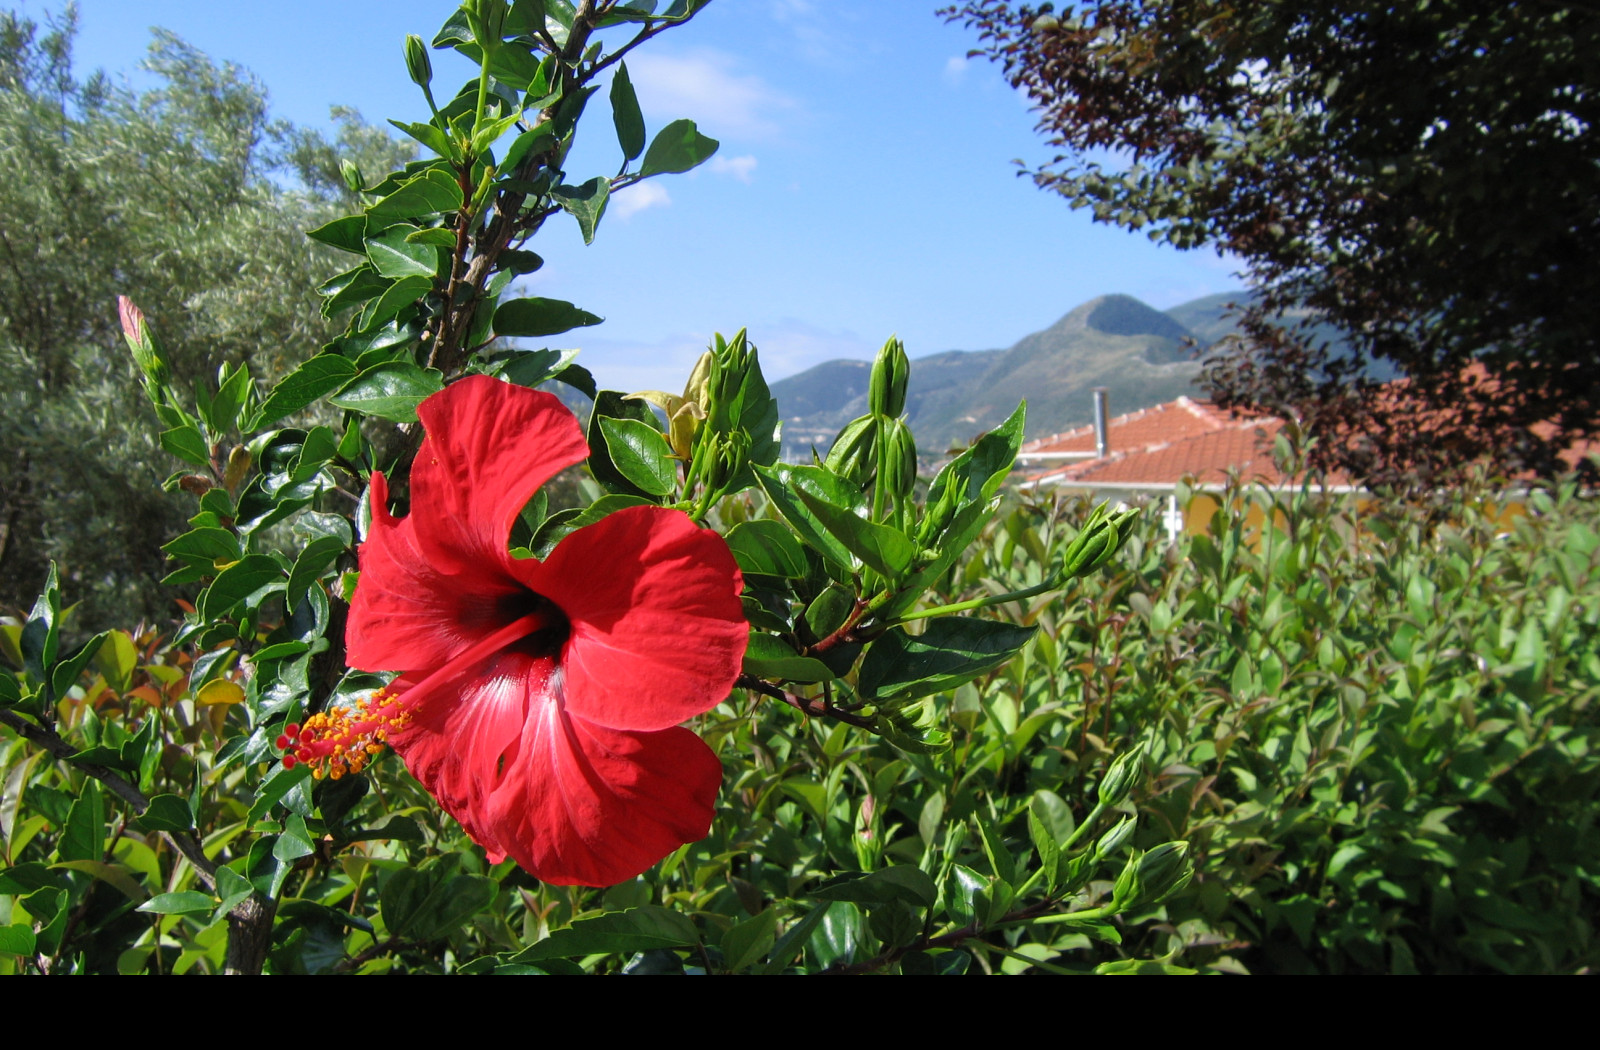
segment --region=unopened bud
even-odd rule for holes
[[[1119,756],[1113,761],[1098,789],[1098,802],[1113,807],[1123,801],[1144,773],[1146,744],[1141,741],[1135,747]]]
[[[741,329],[729,343],[717,336],[708,382],[707,426],[714,431],[729,431],[737,424],[740,408],[740,397],[754,352],[747,342],[745,332]]]
[[[340,162],[340,174],[348,189],[353,193],[361,193],[365,187],[364,175],[358,165],[353,161],[344,157]]]
[[[248,473],[252,464],[252,457],[248,449],[242,445],[235,445],[230,452],[226,465],[224,475],[224,487],[231,493],[236,491]]]
[[[877,427],[872,416],[862,416],[847,424],[836,437],[824,462],[827,469],[862,486],[875,470],[876,456]]]
[[[1193,872],[1187,857],[1188,845],[1187,841],[1173,841],[1162,844],[1145,853],[1131,855],[1113,889],[1113,902],[1120,910],[1139,905],[1153,905],[1188,882]]]
[[[1124,817],[1101,836],[1095,847],[1095,857],[1102,858],[1113,855],[1123,846],[1132,835],[1136,827],[1136,820],[1131,817]]]
[[[917,534],[918,542],[924,546],[932,546],[953,518],[959,505],[961,484],[952,474],[946,473],[935,479],[937,491],[930,491],[920,527]]]
[[[154,334],[140,309],[126,296],[119,295],[117,299],[119,318],[125,339],[142,373],[154,383],[163,386],[170,382],[171,374],[169,361],[161,344]]]
[[[899,418],[890,418],[884,426],[884,475],[879,481],[891,497],[897,500],[904,500],[912,493],[917,477],[917,458],[915,442],[910,430]]]
[[[874,361],[869,382],[869,411],[876,415],[891,418],[898,418],[904,410],[910,367],[902,341],[892,337],[882,348]]]
[[[427,47],[421,38],[414,34],[408,34],[405,40],[404,51],[409,75],[414,83],[426,89],[432,84],[433,72]]]
[[[1127,535],[1127,526],[1139,513],[1131,509],[1114,513],[1107,510],[1104,503],[1094,509],[1084,527],[1063,553],[1063,579],[1086,575],[1105,565],[1119,550]]]
[[[706,484],[709,489],[720,490],[730,485],[747,463],[750,441],[749,434],[742,430],[708,434],[710,444],[705,454],[709,457],[706,466]]]

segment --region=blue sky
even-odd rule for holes
[[[903,338],[911,355],[1005,347],[1095,295],[1126,292],[1160,308],[1240,286],[1229,263],[1210,252],[1182,253],[1098,224],[1015,174],[1014,157],[1036,164],[1049,158],[1026,104],[985,60],[966,60],[973,35],[934,16],[935,3],[885,0],[867,5],[824,0],[718,0],[689,22],[635,51],[628,64],[651,131],[685,116],[722,144],[713,162],[691,174],[651,180],[614,197],[593,245],[584,247],[573,222],[555,222],[531,245],[547,263],[529,282],[531,293],[570,300],[608,320],[556,340],[584,348],[582,359],[606,387],[678,389],[712,332],[748,327],[772,379],[836,357],[869,357],[891,333]],[[426,107],[406,76],[400,44],[408,31],[430,38],[454,7],[429,0],[254,4],[185,0],[81,0],[77,64],[136,79],[151,26],[167,27],[212,56],[253,70],[269,91],[275,116],[326,127],[331,104],[354,105],[368,121],[423,119]],[[567,172],[572,181],[615,172],[619,158],[603,93],[592,102]],[[436,51],[437,89],[447,93],[472,70],[446,64]],[[25,0],[19,8],[36,19],[56,6]]]

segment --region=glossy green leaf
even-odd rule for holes
[[[616,467],[628,481],[651,495],[664,496],[674,491],[677,481],[676,460],[672,458],[671,449],[663,435],[649,424],[637,420],[601,417],[600,426],[605,436],[607,453]]]
[[[862,562],[812,511],[810,505],[801,499],[799,493],[804,488],[815,502],[823,502],[852,513],[866,514],[866,502],[858,486],[819,467],[795,467],[779,464],[770,468],[759,466],[754,468],[757,479],[778,512],[808,544],[829,560],[849,572],[859,571]]]
[[[382,229],[398,222],[458,211],[462,205],[462,196],[459,184],[448,172],[439,168],[432,168],[401,184],[398,189],[384,197],[367,212],[368,229]]]
[[[706,161],[718,148],[719,142],[700,133],[692,120],[681,119],[672,122],[660,131],[651,142],[641,164],[641,173],[646,176],[664,173],[684,173]]]
[[[618,913],[606,914],[576,921],[569,927],[553,931],[549,937],[519,952],[510,961],[520,963],[601,953],[622,954],[661,948],[687,947],[698,943],[699,936],[693,922],[681,913],[657,906],[645,906]]]
[[[459,153],[449,135],[437,126],[430,123],[410,122],[402,122],[391,119],[389,123],[406,134],[426,146],[438,156],[454,160],[459,160]]]
[[[161,433],[160,442],[164,450],[181,459],[203,469],[210,468],[209,446],[197,428],[193,426],[184,426],[167,430]]]
[[[819,682],[831,680],[837,676],[828,666],[815,658],[801,656],[786,642],[770,634],[751,631],[742,666],[745,672],[764,678],[801,682]]]
[[[328,399],[333,405],[399,423],[416,422],[416,407],[421,401],[443,389],[442,375],[436,370],[426,369],[413,363],[401,361],[379,365],[364,372]]]
[[[140,905],[136,910],[142,912],[153,914],[188,914],[212,911],[217,901],[209,894],[198,891],[178,891],[159,894]]]
[[[610,185],[609,180],[602,176],[597,176],[578,186],[562,185],[551,192],[551,197],[578,222],[585,244],[592,243],[598,223],[603,215],[609,199]]]
[[[627,70],[626,63],[622,62],[618,66],[612,82],[609,95],[613,113],[613,121],[619,145],[625,158],[630,161],[636,159],[643,150],[646,138],[645,127],[637,97]]]
[[[88,779],[71,808],[56,849],[60,860],[102,860],[104,853],[106,815],[101,788],[97,780]]]
[[[909,537],[890,526],[870,521],[815,495],[804,487],[796,488],[796,495],[821,525],[864,563],[887,578],[896,579],[908,569],[916,553],[916,547]]]
[[[792,531],[782,523],[771,519],[761,519],[737,524],[727,533],[726,541],[743,573],[798,579],[807,575],[808,568],[803,547]]]
[[[875,905],[898,901],[920,908],[932,907],[937,898],[937,890],[932,879],[915,865],[896,865],[870,873],[846,873],[827,880],[810,890],[808,895],[818,899],[853,902],[858,904]]]
[[[426,295],[432,289],[433,283],[431,278],[420,276],[412,276],[396,281],[384,290],[377,298],[369,300],[362,308],[352,326],[356,331],[367,331],[391,320]]]
[[[768,907],[756,915],[735,925],[724,934],[721,943],[725,968],[728,973],[740,973],[764,959],[775,943],[778,913],[777,907]]]
[[[366,219],[365,215],[350,215],[335,220],[306,233],[309,238],[340,249],[357,254],[364,254],[365,250],[363,243],[365,235]]]
[[[443,263],[439,250],[430,244],[413,242],[410,238],[412,234],[422,232],[415,225],[397,224],[384,230],[381,234],[366,240],[367,256],[380,276],[397,280],[413,276],[433,277]]]
[[[250,554],[223,570],[200,597],[197,609],[204,620],[215,620],[224,617],[239,603],[267,587],[284,580],[284,571],[275,559],[266,555]]]
[[[494,331],[501,336],[541,337],[559,334],[575,328],[599,324],[604,320],[565,301],[536,297],[506,301],[494,313]]]
[[[957,617],[941,617],[926,621],[926,628],[920,636],[913,636],[901,628],[894,629],[870,645],[861,667],[859,682],[862,694],[879,699],[907,699],[947,691],[990,670],[1010,659],[1036,633],[1037,627],[1024,627],[996,621]]]
[[[195,824],[194,815],[186,798],[173,794],[161,794],[151,798],[148,808],[137,820],[137,825],[148,831],[187,831],[193,828]]]

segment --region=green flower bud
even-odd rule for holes
[[[1136,820],[1131,817],[1125,817],[1102,835],[1096,844],[1094,853],[1097,859],[1113,855],[1123,846],[1132,835],[1136,827]]]
[[[164,386],[170,382],[171,374],[170,363],[161,344],[146,321],[142,311],[126,296],[118,296],[117,300],[119,316],[125,339],[142,373],[155,385]]]
[[[352,193],[361,193],[365,187],[364,175],[357,164],[348,158],[340,159],[340,171],[342,179]]]
[[[1138,905],[1153,905],[1187,883],[1194,871],[1187,858],[1188,846],[1187,841],[1171,841],[1163,844],[1145,853],[1131,855],[1116,883],[1113,892],[1113,903],[1120,911]]]
[[[903,414],[910,368],[902,341],[892,337],[878,353],[874,362],[869,382],[869,411],[876,415],[892,418],[896,418]]]
[[[424,89],[429,87],[433,78],[433,72],[427,47],[421,38],[414,34],[408,34],[405,40],[404,51],[409,75],[413,82]]]
[[[705,475],[707,489],[718,491],[730,485],[746,464],[751,442],[748,434],[742,430],[708,434],[709,444],[705,452],[707,458]]]
[[[870,416],[862,416],[847,424],[836,437],[824,462],[827,469],[856,483],[863,486],[875,471],[877,431],[874,419]]]
[[[740,398],[754,352],[747,342],[745,333],[742,329],[731,342],[724,342],[720,335],[716,338],[708,381],[707,426],[714,431],[730,431],[737,422],[742,406]]]
[[[1095,508],[1081,531],[1063,553],[1062,578],[1066,579],[1086,575],[1105,565],[1119,550],[1127,534],[1126,527],[1139,513],[1131,509],[1113,513],[1108,511],[1105,503]]]
[[[917,542],[924,546],[932,546],[955,515],[960,503],[960,482],[952,475],[944,474],[944,481],[936,493],[931,490],[917,534]]]
[[[1098,800],[1102,805],[1113,806],[1123,801],[1144,773],[1146,743],[1140,742],[1135,747],[1119,756],[1113,761],[1098,789]]]
[[[894,500],[904,500],[912,493],[917,477],[917,456],[915,443],[909,427],[898,418],[890,418],[884,426],[884,476],[878,480]]]

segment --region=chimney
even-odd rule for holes
[[[1109,452],[1108,433],[1108,389],[1104,387],[1093,388],[1094,422],[1096,453],[1097,458],[1104,458]]]

